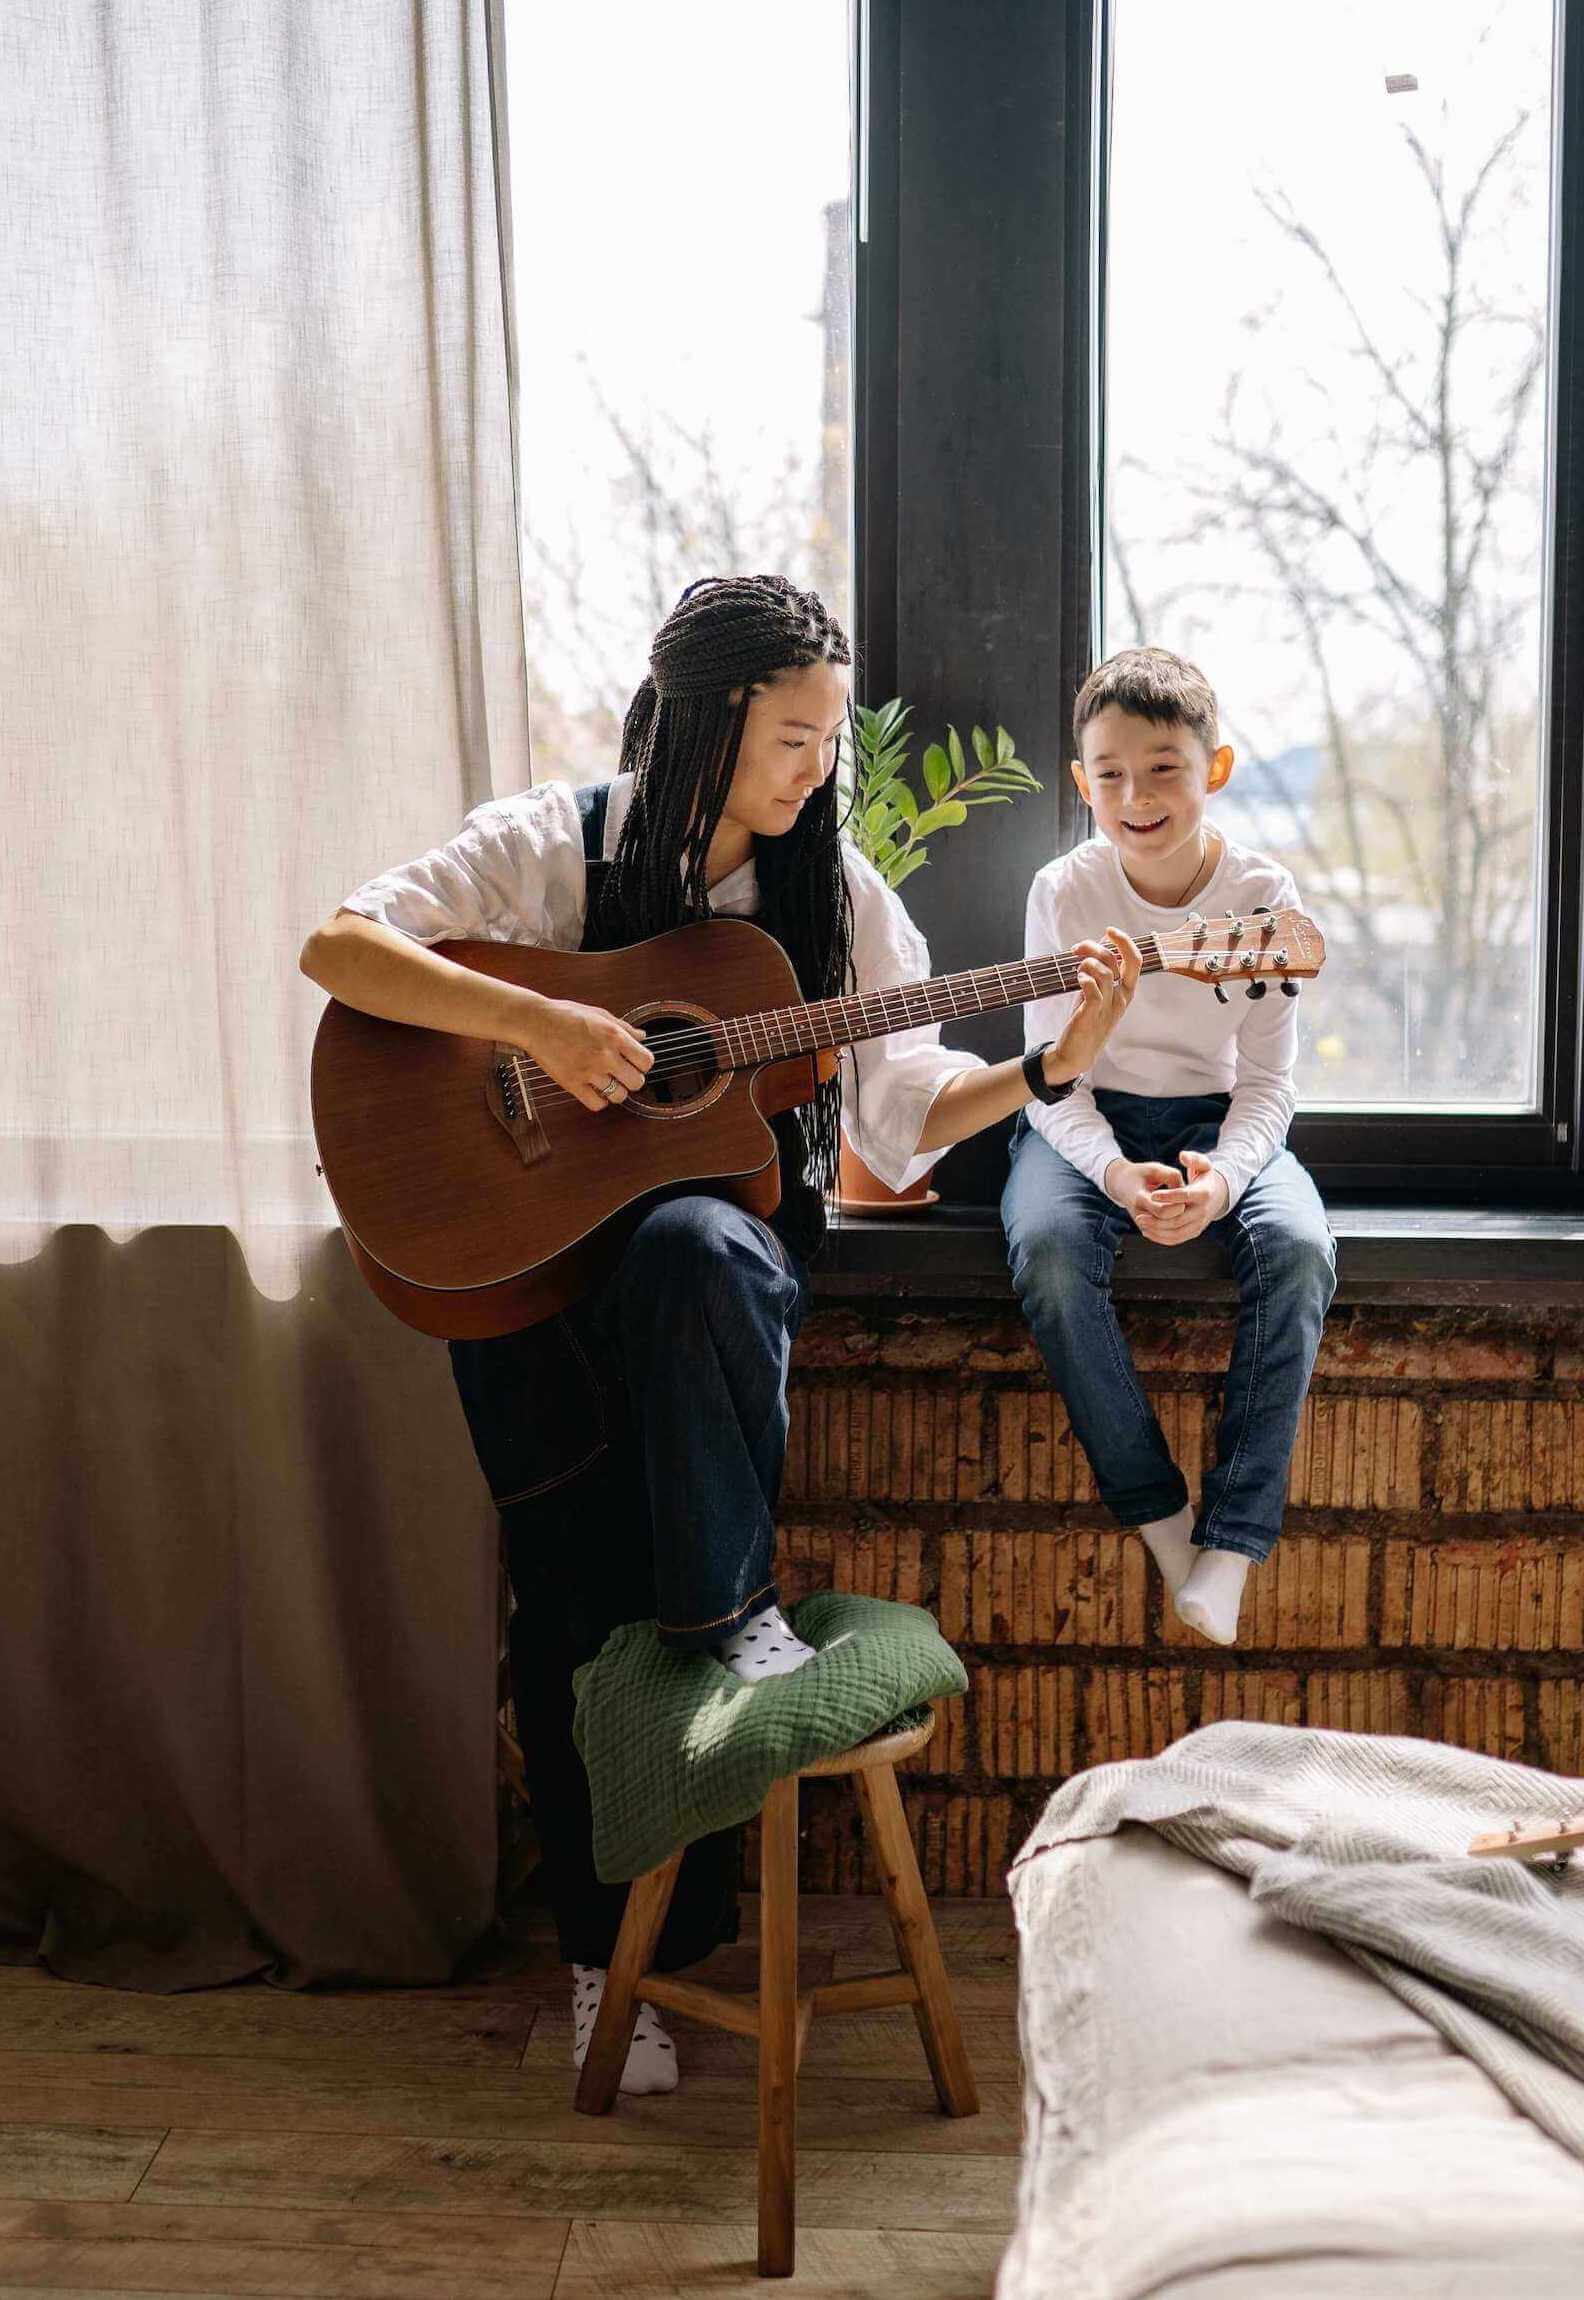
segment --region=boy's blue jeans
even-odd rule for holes
[[[1188,1489],[1139,1382],[1109,1290],[1116,1251],[1133,1230],[1131,1219],[1020,1117],[1002,1207],[1014,1283],[1050,1376],[1091,1465],[1102,1502],[1130,1526],[1170,1516],[1188,1500]],[[1241,1300],[1212,1469],[1206,1476],[1193,1540],[1199,1546],[1265,1559],[1280,1533],[1291,1451],[1335,1281],[1334,1245],[1314,1182],[1285,1148],[1251,1181],[1233,1209],[1208,1229],[1228,1251]],[[1213,1151],[1230,1099],[1226,1095],[1150,1098],[1097,1089],[1095,1102],[1112,1126],[1123,1157],[1175,1166],[1182,1150]]]

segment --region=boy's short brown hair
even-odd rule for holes
[[[1218,709],[1214,692],[1200,667],[1162,647],[1148,646],[1119,651],[1092,671],[1079,691],[1074,708],[1073,734],[1078,757],[1082,757],[1084,730],[1093,718],[1110,705],[1157,724],[1186,726],[1202,743],[1208,755],[1215,752],[1219,744]]]

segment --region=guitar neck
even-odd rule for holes
[[[715,1024],[714,1036],[724,1041],[727,1067],[741,1068],[788,1056],[838,1048],[863,1040],[1078,991],[1080,960],[1070,952],[936,977],[872,992],[745,1014]],[[1139,943],[1145,973],[1161,971],[1162,959],[1155,936],[1146,936]]]

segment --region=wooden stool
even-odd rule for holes
[[[762,1807],[760,1960],[757,1998],[646,1970],[670,1902],[681,1853],[634,1881],[575,2098],[577,2110],[598,2116],[614,2106],[641,1999],[758,2040],[758,2272],[764,2276],[791,2275],[795,2258],[795,2092],[797,2071],[814,2014],[873,2010],[912,2005],[942,2111],[955,2117],[978,2113],[979,2102],[898,1789],[895,1766],[925,1746],[934,1731],[934,1714],[916,1727],[887,1733],[774,1782]],[[884,1973],[833,1982],[797,1993],[798,1781],[804,1777],[851,1775],[899,1954],[900,1966]]]

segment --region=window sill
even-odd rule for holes
[[[1431,1207],[1347,1205],[1328,1209],[1338,1249],[1338,1302],[1584,1306],[1584,1213]],[[827,1301],[884,1298],[933,1303],[1009,1299],[1011,1290],[1000,1223],[982,1207],[946,1207],[921,1216],[888,1218],[847,1217],[834,1227],[813,1272],[816,1296]],[[1134,1238],[1118,1258],[1114,1293],[1119,1300],[1188,1302],[1231,1299],[1234,1288],[1222,1254],[1212,1241],[1201,1239],[1179,1249],[1162,1248]]]

